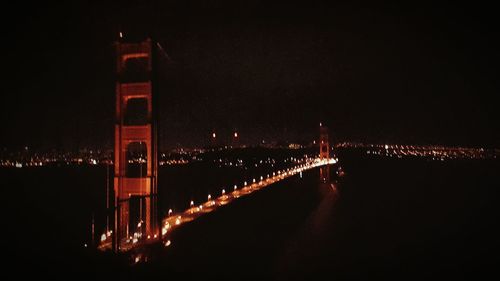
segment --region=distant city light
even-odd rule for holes
[[[320,160],[317,156],[307,155],[285,158],[269,158],[249,160],[243,156],[241,160],[235,156],[219,156],[214,159],[203,155],[206,150],[194,151],[189,150],[183,152],[181,148],[171,155],[163,153],[161,162],[174,164],[181,163],[192,163],[196,161],[212,161],[219,166],[231,166],[247,170],[249,174],[241,174],[250,180],[244,182],[245,189],[237,191],[238,185],[233,185],[234,192],[225,196],[225,189],[221,189],[222,197],[215,199],[208,194],[208,202],[204,202],[196,208],[195,212],[189,213],[189,209],[185,210],[176,209],[176,214],[186,214],[185,219],[170,217],[174,210],[168,209],[168,217],[163,220],[164,226],[158,234],[147,235],[139,229],[130,238],[126,243],[134,243],[142,242],[145,236],[148,240],[152,236],[165,235],[171,226],[190,221],[227,203],[239,197],[251,193],[258,188],[253,188],[258,178],[257,173],[263,173],[268,172],[267,176],[268,180],[264,182],[264,177],[260,176],[259,188],[263,186],[267,186],[277,181],[299,174],[300,178],[303,178],[303,172],[313,168],[338,162],[338,158],[334,155],[325,159]],[[389,157],[398,158],[423,157],[430,160],[443,161],[457,159],[484,159],[497,157],[498,150],[478,148],[448,147],[433,145],[424,146],[410,145],[346,143],[333,144],[332,149],[340,147],[350,147],[365,148],[364,153],[369,154],[369,157]],[[47,165],[51,163],[66,163],[70,165],[114,165],[106,154],[97,154],[95,150],[90,156],[85,152],[76,154],[44,155],[38,155],[34,154],[29,157],[21,159],[1,159],[0,165],[11,167],[27,167]],[[102,242],[108,242],[98,246],[99,247],[111,245],[111,230],[95,237]],[[131,163],[146,163],[146,159],[137,156]],[[277,165],[274,168],[280,177],[275,177],[276,173],[272,171],[272,178],[270,178],[272,170],[266,171],[273,163]],[[136,224],[138,228],[145,226],[143,220]],[[345,173],[339,168],[337,175],[341,176]],[[194,207],[194,200],[190,200],[190,206]],[[238,133],[234,131],[234,137],[238,137]],[[259,169],[254,169],[259,162]],[[216,137],[215,131],[211,136]],[[191,197],[200,201],[198,197]],[[291,169],[286,167],[294,165]],[[89,247],[85,243],[83,247]],[[134,247],[132,244],[126,246]],[[140,259],[145,260],[141,255]],[[170,243],[170,239],[165,244]],[[129,225],[133,228],[133,224]]]

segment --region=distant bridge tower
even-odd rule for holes
[[[236,129],[232,135],[231,145],[234,149],[235,148],[239,147],[240,144],[239,143],[240,136],[237,130]]]
[[[116,43],[117,67],[116,96],[116,108],[114,174],[115,214],[113,250],[118,251],[122,250],[124,241],[135,234],[138,239],[154,238],[158,233],[156,208],[157,182],[157,144],[156,123],[153,104],[152,78],[153,62],[153,52],[151,38],[140,42],[125,42],[121,40]]]
[[[321,160],[329,159],[330,157],[329,135],[329,133],[328,128],[320,123],[320,132],[319,145],[320,151],[319,156]],[[329,183],[330,181],[330,170],[329,165],[325,165],[320,168],[320,180],[324,183]]]
[[[330,153],[329,138],[328,134],[329,134],[328,128],[320,123],[320,137],[319,142],[320,152],[319,156],[321,160],[330,158]]]

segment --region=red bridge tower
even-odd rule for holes
[[[328,128],[320,123],[320,138],[319,142],[320,148],[320,153],[319,155],[321,160],[330,158],[329,135],[328,137],[328,133],[329,134]]]
[[[131,237],[138,240],[145,239],[155,239],[158,235],[158,226],[156,210],[157,180],[157,146],[156,121],[154,117],[152,78],[153,62],[153,52],[151,38],[141,42],[126,42],[120,41],[116,43],[117,66],[116,99],[116,114],[114,154],[114,182],[115,216],[113,250],[118,251],[123,250],[125,241]]]
[[[330,157],[330,153],[329,138],[328,134],[329,134],[328,128],[320,123],[320,135],[319,144],[320,152],[319,154],[320,160],[328,160]],[[329,183],[330,181],[330,170],[329,165],[325,165],[320,168],[320,180],[324,183]]]

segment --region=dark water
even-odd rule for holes
[[[318,170],[305,174],[303,179],[296,177],[234,203],[230,206],[186,226],[172,237],[172,244],[158,260],[146,266],[139,272],[149,273],[172,272],[179,276],[224,278],[273,279],[305,279],[324,276],[331,278],[394,278],[475,277],[497,274],[499,242],[498,217],[500,209],[498,204],[500,183],[498,163],[476,161],[432,162],[416,160],[381,160],[357,159],[343,163],[347,174],[337,185],[337,192],[319,182]]]
[[[489,274],[497,275],[499,244],[499,163],[487,160],[434,162],[423,160],[406,160],[370,159],[347,153],[340,157],[346,175],[336,183],[336,191],[319,181],[319,171],[315,170],[305,173],[302,179],[296,176],[248,196],[182,227],[173,234],[171,247],[154,249],[153,262],[131,267],[123,265],[120,259],[103,254],[98,255],[81,247],[80,234],[88,229],[88,225],[73,225],[69,218],[80,212],[81,221],[89,220],[84,216],[93,208],[85,202],[98,202],[103,192],[88,187],[100,181],[86,175],[97,172],[94,168],[64,170],[65,174],[76,180],[69,183],[51,178],[45,173],[33,171],[29,179],[23,178],[21,170],[3,172],[2,177],[18,178],[16,188],[9,189],[8,196],[3,196],[7,234],[20,233],[17,237],[7,236],[9,254],[14,265],[51,275],[64,277],[68,272],[90,277],[113,276],[128,279],[155,277],[190,280],[203,278],[218,279],[308,279],[315,276],[320,279],[397,278],[475,278]],[[37,187],[35,194],[45,194],[44,200],[37,200],[36,196],[15,197]],[[39,183],[18,193],[20,182]],[[76,197],[74,202],[56,191],[67,190]],[[105,170],[99,170],[100,175],[105,175]]]

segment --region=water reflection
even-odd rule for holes
[[[327,165],[319,168],[319,179],[316,185],[310,187],[315,189],[317,202],[300,228],[291,237],[288,241],[286,248],[282,255],[278,260],[275,266],[276,276],[283,276],[294,272],[296,268],[303,268],[309,258],[320,252],[326,241],[331,238],[326,230],[335,226],[335,212],[336,204],[340,197],[340,177],[337,176],[339,165]]]

